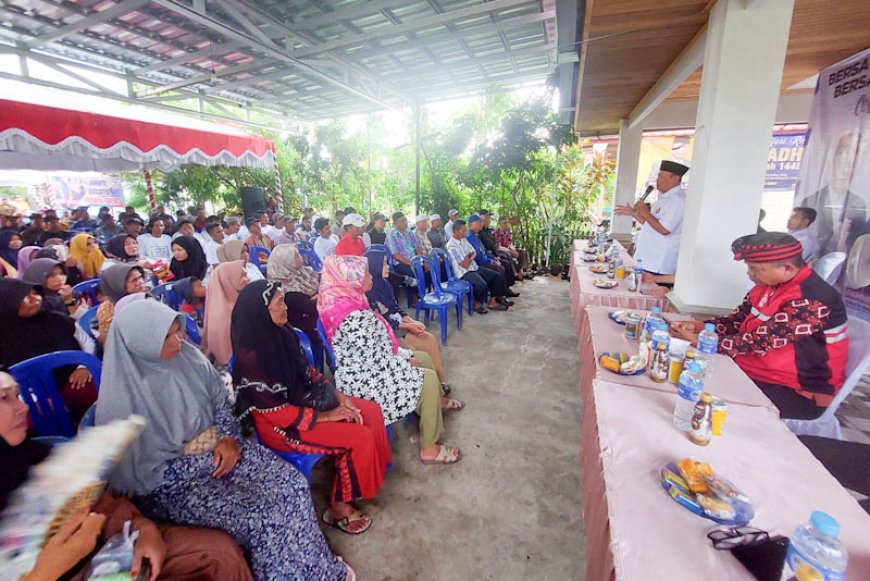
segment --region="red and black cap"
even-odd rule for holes
[[[762,233],[744,236],[737,239],[732,243],[732,251],[734,255],[734,260],[764,263],[785,260],[802,254],[803,250],[801,243],[790,234],[775,232]]]

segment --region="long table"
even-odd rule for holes
[[[582,482],[584,489],[584,524],[587,536],[585,580],[690,578],[752,579],[749,574],[729,552],[714,550],[705,535],[718,525],[689,512],[675,503],[660,485],[659,472],[666,463],[690,457],[710,463],[716,471],[731,480],[753,499],[756,514],[750,525],[788,537],[796,525],[807,521],[812,510],[824,510],[841,523],[841,537],[849,552],[848,579],[870,579],[870,518],[849,494],[779,420],[776,409],[731,360],[717,355],[707,389],[730,402],[722,437],[715,437],[708,447],[697,446],[671,425],[676,388],[669,384],[657,384],[644,376],[624,377],[600,368],[594,358],[601,351],[635,351],[638,343],[621,337],[622,328],[606,318],[610,308],[574,305],[583,311],[580,336],[581,390],[584,408],[581,435]]]

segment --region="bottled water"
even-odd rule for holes
[[[802,579],[821,579],[825,581],[839,581],[845,579],[848,557],[846,549],[838,538],[839,530],[839,523],[827,513],[816,511],[811,514],[810,522],[798,526],[791,537],[782,578],[787,579],[795,578]]]
[[[644,293],[643,272],[643,266],[642,259],[636,259],[634,268],[637,278],[637,287],[638,291],[642,294]]]
[[[715,331],[715,325],[712,323],[706,323],[703,330],[698,334],[697,351],[696,360],[700,360],[708,377],[712,372],[713,360],[718,348],[718,336]]]
[[[694,407],[700,396],[703,391],[704,383],[703,369],[694,361],[688,364],[679,377],[678,390],[673,415],[673,423],[676,428],[682,431],[689,431]]]
[[[643,327],[640,336],[640,342],[645,343],[650,341],[653,333],[659,326],[659,322],[664,320],[661,314],[661,309],[657,306],[653,306],[650,312],[644,320]]]

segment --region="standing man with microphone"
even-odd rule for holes
[[[642,260],[644,272],[653,276],[674,274],[676,270],[685,204],[685,193],[681,186],[682,178],[689,168],[683,164],[672,161],[662,160],[656,182],[656,189],[660,192],[657,201],[650,209],[644,201],[652,190],[651,185],[633,207],[626,204],[614,208],[617,214],[623,216],[633,216],[641,225],[637,240],[634,258]]]

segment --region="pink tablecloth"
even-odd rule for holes
[[[665,463],[690,456],[711,464],[715,470],[731,480],[754,500],[756,515],[750,525],[788,537],[797,524],[807,521],[813,509],[828,512],[841,523],[841,537],[849,552],[848,579],[870,579],[870,517],[784,425],[762,408],[747,406],[730,407],[726,433],[706,447],[696,446],[671,426],[672,398],[667,394],[594,379],[591,402],[584,411],[582,446],[584,497],[584,521],[587,537],[586,581],[618,579],[752,579],[730,552],[714,550],[705,535],[717,525],[682,508],[660,487],[659,470]]]
[[[585,403],[591,396],[591,385],[593,380],[600,379],[629,386],[657,391],[674,395],[678,392],[676,385],[669,383],[656,383],[646,374],[635,376],[623,376],[604,369],[598,364],[597,357],[600,353],[621,351],[634,354],[638,351],[638,341],[625,338],[623,333],[624,327],[610,320],[607,314],[614,309],[608,307],[588,306],[579,332],[578,348],[581,366],[581,392]],[[778,419],[779,411],[734,362],[731,358],[721,355],[715,355],[713,363],[713,375],[705,386],[706,390],[723,399],[730,404],[746,405],[766,408]],[[691,317],[674,314],[666,314],[666,320],[686,320]],[[638,311],[643,317],[648,311]]]

